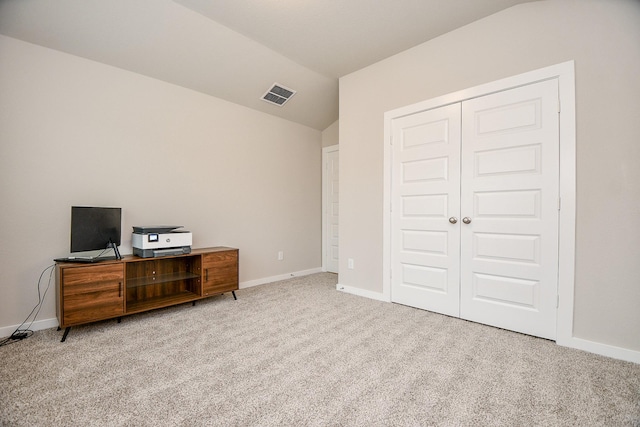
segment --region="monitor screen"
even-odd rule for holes
[[[71,217],[71,252],[77,252],[97,250],[104,250],[111,241],[118,247],[121,243],[121,208],[103,207],[88,207],[72,206]]]

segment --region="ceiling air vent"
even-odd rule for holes
[[[272,104],[279,106],[283,106],[289,99],[295,95],[296,91],[285,87],[275,82],[270,89],[263,95],[261,99]]]

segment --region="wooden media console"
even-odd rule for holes
[[[119,319],[127,315],[175,305],[190,302],[231,291],[235,299],[235,290],[239,290],[238,249],[223,247],[213,247],[194,250],[188,254],[149,258],[128,255],[119,260],[104,261],[93,264],[66,262],[56,264],[56,305],[59,328],[66,328],[61,341],[64,342],[72,326],[113,318]]]

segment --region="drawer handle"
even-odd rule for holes
[[[205,281],[208,281],[208,269],[205,269]]]

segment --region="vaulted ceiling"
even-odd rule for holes
[[[290,120],[322,131],[338,118],[338,78],[450,31],[507,8],[530,0],[0,0],[0,34],[68,53],[158,79]],[[261,97],[275,82],[298,92],[281,108],[263,101]]]

